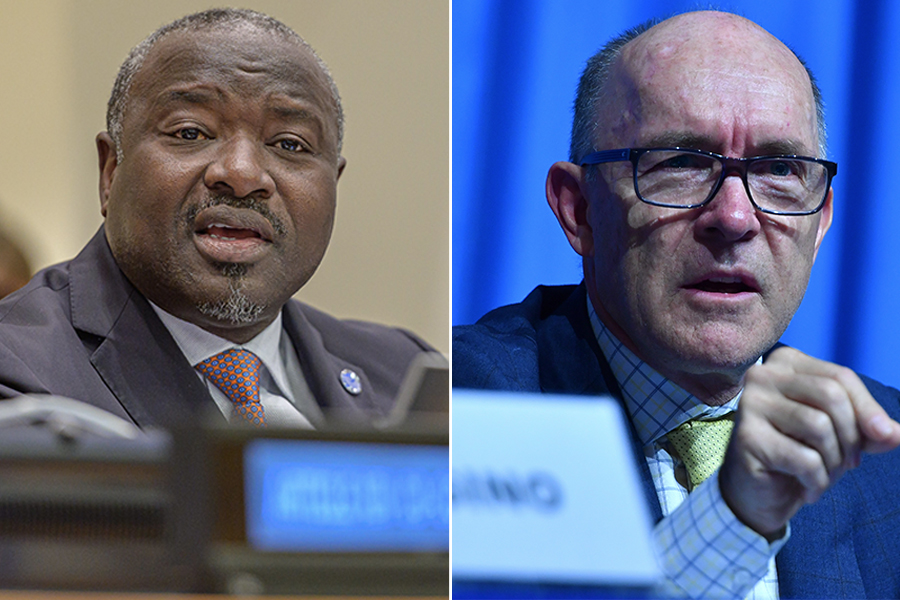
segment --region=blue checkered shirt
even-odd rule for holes
[[[588,299],[588,311],[597,341],[620,386],[629,415],[642,444],[664,518],[655,527],[653,541],[660,565],[666,577],[658,594],[668,597],[713,598],[746,598],[754,600],[779,599],[775,556],[787,540],[790,533],[771,544],[739,521],[721,498],[717,472],[688,494],[684,465],[667,450],[666,433],[688,420],[699,418],[715,418],[736,410],[740,395],[722,406],[710,407],[661,375],[638,358],[604,326]]]

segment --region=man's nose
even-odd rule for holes
[[[207,167],[204,176],[204,182],[209,188],[218,192],[226,192],[239,199],[253,195],[268,199],[274,192],[275,184],[265,165],[265,148],[258,142],[243,136],[236,136],[227,140],[221,140],[215,157]]]
[[[732,173],[727,176],[716,194],[708,204],[698,209],[701,213],[695,222],[696,232],[700,238],[724,242],[734,242],[753,237],[759,232],[761,226],[758,213],[750,199],[740,175],[736,173]]]

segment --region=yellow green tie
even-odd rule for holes
[[[681,425],[667,434],[668,441],[684,464],[687,471],[689,482],[689,490],[692,490],[715,472],[722,463],[731,435],[734,423],[734,412],[725,416],[711,420],[691,420]]]

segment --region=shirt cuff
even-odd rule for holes
[[[698,598],[743,598],[767,573],[770,559],[777,554],[789,538],[790,530],[788,525],[783,536],[770,544],[766,539],[739,521],[722,498],[716,472],[698,487],[670,514],[657,524],[653,537],[659,563],[666,579],[660,592],[666,596]]]

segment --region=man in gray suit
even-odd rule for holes
[[[192,418],[215,406],[229,420],[316,427],[333,417],[366,423],[388,412],[410,361],[430,347],[411,333],[370,324],[340,321],[291,299],[317,269],[331,237],[338,180],[347,162],[341,155],[343,120],[339,95],[327,68],[308,45],[284,24],[260,13],[241,10],[211,10],[185,17],[159,29],[134,49],[122,65],[110,98],[106,131],[97,135],[103,227],[74,260],[42,271],[25,288],[0,304],[0,396],[49,392],[88,402],[145,426]]]

